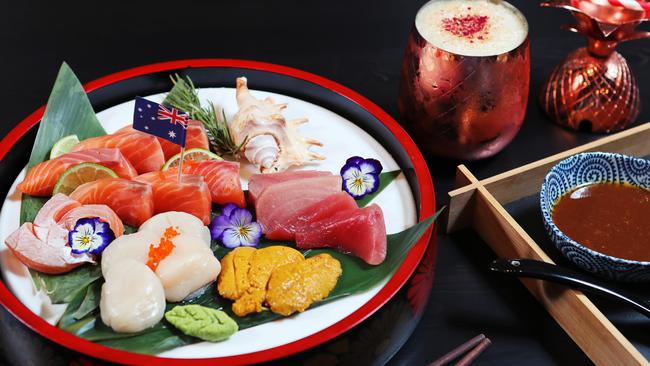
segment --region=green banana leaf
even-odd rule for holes
[[[61,138],[75,133],[81,140],[97,136],[106,135],[105,131],[99,122],[82,85],[65,61],[61,66],[48,101],[31,153],[28,165],[28,169],[48,159],[51,148]],[[28,221],[33,221],[36,214],[47,200],[46,198],[23,195],[21,210],[21,224]]]
[[[386,259],[382,264],[375,266],[368,265],[358,258],[328,249],[322,249],[302,251],[307,258],[320,253],[328,253],[341,262],[343,273],[334,289],[324,301],[313,304],[312,308],[342,297],[369,290],[388,277],[399,267],[410,250],[439,215],[440,212],[399,233],[388,235],[388,251]],[[96,309],[86,317],[76,322],[66,324],[63,329],[82,338],[123,350],[142,353],[155,354],[180,346],[200,342],[201,340],[183,335],[163,320],[154,327],[138,333],[128,334],[115,332],[103,324],[99,316],[99,311]],[[225,311],[237,322],[240,330],[267,323],[283,317],[268,310],[243,317],[238,317],[231,312],[231,301],[216,295],[216,289],[214,284],[207,288],[203,295],[191,300],[167,305],[167,310],[178,304],[198,304]],[[214,253],[220,258],[229,250],[218,246]],[[260,243],[260,247],[278,245],[279,242],[268,241]],[[82,302],[78,299],[77,303],[69,303],[71,308]],[[78,310],[72,308],[66,312],[72,314]]]

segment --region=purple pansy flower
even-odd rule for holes
[[[74,229],[69,232],[68,236],[68,240],[74,254],[78,254],[87,253],[95,255],[100,254],[111,241],[115,240],[115,236],[108,223],[103,221],[97,217],[92,217],[88,218],[80,218],[75,224]]]
[[[221,215],[215,217],[209,226],[211,234],[212,240],[219,240],[225,247],[234,248],[241,246],[257,246],[257,245],[262,234],[262,230],[260,225],[252,220],[252,214],[246,209],[237,207],[235,204],[228,204],[222,208]]]
[[[379,176],[383,168],[381,164],[378,160],[370,158],[366,159],[356,156],[348,159],[340,172],[343,182],[343,189],[353,197],[359,199],[378,190],[380,181]]]

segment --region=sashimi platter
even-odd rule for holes
[[[257,353],[295,343],[339,325],[357,313],[357,322],[372,313],[404,283],[387,285],[400,269],[407,278],[415,267],[403,268],[410,253],[430,237],[435,216],[431,210],[423,217],[420,192],[414,192],[401,167],[383,145],[357,125],[321,106],[286,95],[256,89],[255,73],[237,75],[227,87],[196,87],[191,77],[170,74],[168,92],[132,96],[97,113],[72,70],[63,63],[38,128],[29,161],[10,188],[0,215],[0,267],[4,284],[20,303],[62,335],[58,342],[75,349],[72,339],[121,354],[164,359],[219,359]],[[336,335],[332,332],[309,344],[314,345]]]

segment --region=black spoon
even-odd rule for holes
[[[626,290],[618,289],[614,289],[612,285],[604,281],[568,268],[558,266],[540,261],[527,259],[497,259],[491,263],[490,268],[491,271],[505,274],[517,277],[527,277],[540,279],[564,285],[574,289],[603,296],[616,301],[630,306],[644,315],[650,318],[650,302],[643,298]]]

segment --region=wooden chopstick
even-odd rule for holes
[[[443,366],[448,364],[462,355],[469,351],[464,357],[455,364],[455,366],[469,366],[492,342],[484,334],[480,334],[457,347],[437,360],[429,364],[428,366]]]

